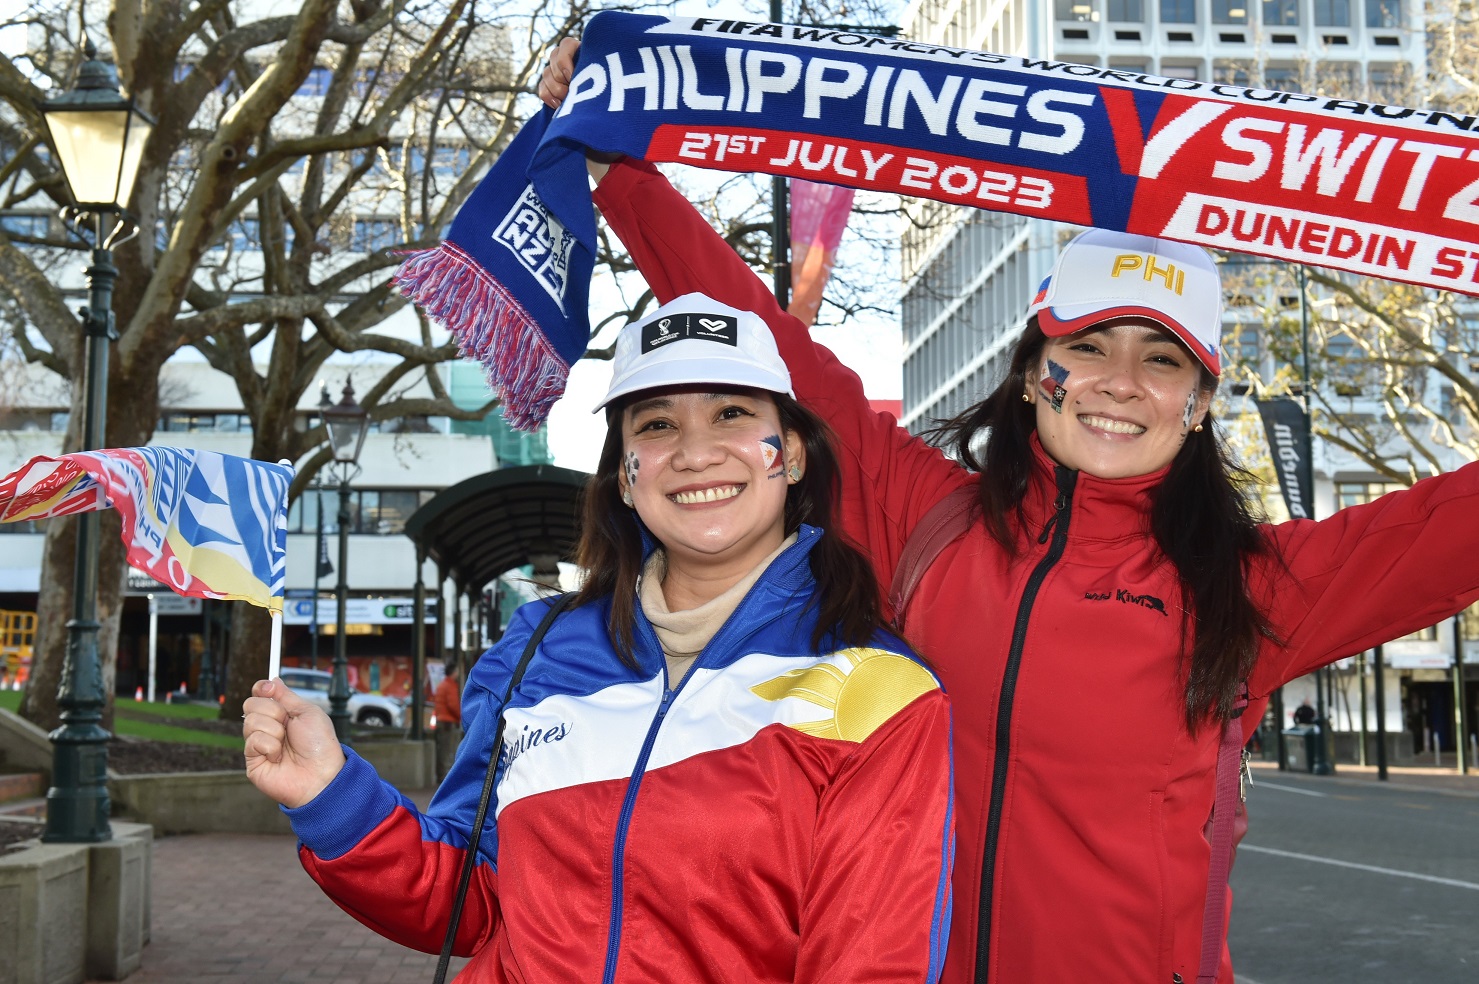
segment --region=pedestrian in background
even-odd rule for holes
[[[439,786],[450,769],[462,737],[461,686],[458,676],[458,660],[454,654],[448,654],[444,660],[444,675],[433,693],[433,711],[436,723],[434,732],[436,781]]]

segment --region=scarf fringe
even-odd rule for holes
[[[564,393],[570,367],[555,351],[518,300],[471,256],[449,241],[433,249],[408,252],[392,279],[399,291],[450,332],[463,356],[481,363],[493,390],[501,397],[503,417],[518,431],[535,431],[547,417],[551,407]]]

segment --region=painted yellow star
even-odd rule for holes
[[[845,658],[846,668],[825,663],[803,669],[792,670],[751,687],[752,692],[768,702],[796,698],[832,711],[831,716],[822,720],[792,724],[797,730],[819,737],[862,742],[899,711],[921,695],[937,688],[935,679],[922,665],[904,656],[876,648],[850,648],[836,654]]]

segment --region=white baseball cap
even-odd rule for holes
[[[622,328],[615,345],[613,378],[609,390],[592,412],[598,412],[616,399],[638,391],[678,385],[714,384],[759,389],[794,396],[789,371],[781,358],[768,325],[756,314],[728,306],[700,293],[688,293],[668,302],[651,314]]]
[[[1217,267],[1208,252],[1200,247],[1156,238],[1091,228],[1072,239],[1059,254],[1049,277],[1042,283],[1028,311],[1029,316],[1036,315],[1042,331],[1050,337],[1060,337],[1113,318],[1136,316],[1152,319],[1173,331],[1212,374],[1220,375],[1220,340],[1222,324],[1222,294]]]

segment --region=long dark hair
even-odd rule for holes
[[[1190,432],[1153,495],[1150,519],[1155,543],[1177,571],[1182,593],[1182,651],[1188,655],[1184,698],[1187,727],[1192,731],[1209,718],[1220,721],[1230,717],[1241,686],[1253,668],[1261,639],[1275,638],[1267,618],[1249,595],[1247,579],[1250,564],[1259,556],[1277,557],[1275,548],[1263,531],[1245,489],[1253,477],[1231,460],[1219,427],[1208,411],[1202,432]],[[980,475],[980,507],[987,532],[1013,555],[1019,547],[1018,531],[1025,528],[1024,502],[1033,470],[1031,440],[1036,420],[1034,406],[1021,400],[1034,381],[1047,340],[1035,318],[1029,320],[1011,358],[1007,376],[989,396],[951,420],[943,421],[928,434]],[[1216,378],[1203,369],[1202,388],[1209,393],[1216,388]]]
[[[828,426],[823,421],[785,394],[764,393],[774,400],[783,429],[799,434],[806,448],[803,479],[787,488],[783,526],[788,537],[804,523],[821,528],[823,534],[808,556],[817,588],[809,605],[816,605],[817,619],[811,642],[817,648],[866,644],[882,623],[878,585],[871,566],[864,555],[833,528],[834,507],[840,491],[840,476]],[[637,579],[642,567],[642,540],[635,512],[621,501],[618,477],[622,454],[621,415],[627,400],[607,409],[607,433],[596,470],[586,487],[577,562],[587,575],[574,603],[581,606],[611,596],[608,631],[622,661],[635,666],[633,653]]]

